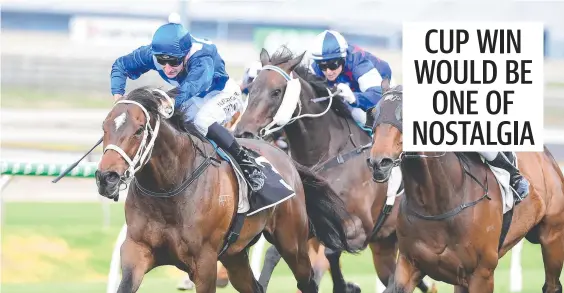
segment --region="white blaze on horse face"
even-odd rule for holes
[[[119,115],[119,116],[114,119],[115,125],[115,130],[117,131],[125,122],[127,117],[127,113],[125,112]]]

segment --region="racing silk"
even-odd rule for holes
[[[385,61],[380,59],[368,52],[357,46],[348,45],[342,73],[341,73],[334,82],[328,81],[328,85],[331,87],[339,83],[344,83],[349,85],[356,98],[356,102],[350,106],[361,108],[365,111],[370,108],[375,106],[380,99],[382,94],[381,87],[382,80],[387,78],[391,79],[392,73],[389,64]],[[323,73],[315,62],[312,62],[311,69],[316,75],[324,77]]]
[[[189,36],[191,43],[191,47],[189,52],[185,59],[184,69],[175,78],[169,78],[165,75],[161,65],[157,62],[150,45],[142,46],[130,53],[117,59],[112,66],[111,75],[111,88],[112,94],[124,94],[126,81],[127,78],[134,80],[150,70],[156,70],[163,79],[170,84],[180,89],[179,95],[175,99],[175,107],[179,107],[183,103],[195,96],[202,97],[215,90],[223,90],[229,77],[225,69],[225,65],[224,61],[219,54],[215,45],[208,41]]]

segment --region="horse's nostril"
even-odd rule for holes
[[[390,158],[383,158],[380,163],[380,167],[384,168],[388,168],[392,166],[393,164],[393,160]]]
[[[106,174],[106,181],[110,183],[113,183],[119,180],[120,178],[119,174],[117,172],[111,171],[107,173]]]
[[[245,138],[249,138],[251,139],[255,137],[255,135],[249,132],[243,132],[240,136],[240,137]]]

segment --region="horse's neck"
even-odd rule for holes
[[[293,158],[300,163],[307,166],[312,166],[322,162],[335,156],[344,151],[351,150],[367,143],[370,141],[369,137],[363,133],[361,129],[357,127],[355,122],[351,119],[340,117],[330,108],[323,116],[313,118],[308,117],[297,120],[284,128],[286,134],[290,144],[291,152]],[[312,89],[307,89],[302,92],[301,101],[302,107],[300,115],[307,114],[316,114],[321,113],[326,110],[327,105],[314,103],[309,100],[315,96]],[[349,137],[352,133],[353,146]]]
[[[429,215],[435,215],[440,214],[452,209],[463,201],[461,189],[464,182],[464,174],[459,163],[458,159],[454,153],[447,153],[444,157],[428,158],[405,158],[402,167],[403,178],[406,192],[406,198],[410,207],[419,212]],[[425,153],[431,156],[436,154]],[[456,198],[459,194],[461,198]]]
[[[169,190],[181,184],[193,167],[195,156],[192,137],[186,134],[181,134],[166,123],[162,122],[160,128],[149,162],[137,173],[138,180],[147,188],[154,191],[163,190]]]

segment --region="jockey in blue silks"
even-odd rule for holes
[[[257,165],[255,158],[245,149],[241,147],[230,132],[222,125],[229,121],[239,111],[243,112],[245,106],[242,99],[241,90],[238,84],[227,75],[224,62],[215,45],[208,41],[194,37],[179,23],[168,23],[158,28],[153,37],[151,44],[140,47],[129,54],[118,58],[114,63],[111,70],[111,91],[116,100],[121,98],[124,93],[127,78],[134,80],[150,70],[156,70],[163,79],[181,91],[175,98],[175,108],[179,108],[187,114],[187,122],[193,121],[196,128],[201,134],[212,140],[234,157],[241,167],[251,188],[255,191],[261,190],[266,179],[265,175]]]
[[[357,46],[348,44],[344,37],[338,32],[330,30],[325,30],[314,38],[310,52],[312,61],[310,70],[320,77],[326,77],[329,87],[337,86],[341,91],[340,96],[350,105],[350,109],[356,121],[364,125],[366,119],[364,111],[375,106],[381,98],[382,94],[381,84],[384,79],[392,80],[392,70],[387,62],[379,58]]]
[[[382,96],[381,83],[383,79],[390,79],[390,84],[393,85],[392,74],[389,64],[356,46],[348,44],[344,37],[336,31],[326,30],[315,37],[310,53],[313,60],[310,70],[319,76],[324,76],[327,80],[330,87],[335,85],[342,91],[340,95],[351,107],[351,111],[356,121],[363,124],[362,119],[366,119],[365,115],[359,119],[358,110],[355,116],[355,111],[359,108],[365,111],[375,106]],[[520,173],[516,165],[516,155],[512,152],[478,152],[487,160],[490,165],[508,170],[510,177],[510,184],[513,188],[517,204],[529,194],[529,182]]]

